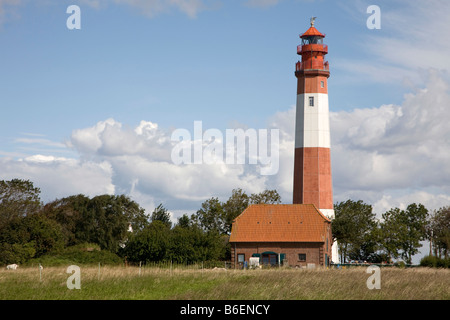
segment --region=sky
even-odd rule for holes
[[[45,202],[72,195],[126,194],[150,212],[161,202],[172,214],[172,218],[198,210],[202,202],[212,197],[226,201],[234,188],[241,188],[249,194],[269,189],[277,189],[284,203],[292,203],[292,194],[296,90],[295,63],[300,59],[296,51],[300,35],[309,28],[311,16],[317,17],[315,27],[325,35],[330,66],[329,93],[334,202],[360,200],[372,205],[377,216],[394,207],[404,208],[411,203],[422,203],[431,211],[450,204],[450,113],[449,76],[450,2],[443,0],[420,1],[392,0],[387,1],[344,0],[79,0],[0,0],[0,179],[28,179],[41,189],[41,198]],[[194,121],[201,121],[203,130],[216,129],[225,134],[226,129],[279,130],[279,171],[272,175],[260,175],[260,164],[175,164],[170,156],[175,144],[170,135],[178,128],[194,133]],[[80,7],[80,29],[68,29],[67,22],[74,12],[66,10],[71,4]],[[372,29],[366,24],[374,12],[366,12],[370,4],[380,7],[380,29]]]

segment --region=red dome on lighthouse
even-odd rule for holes
[[[314,26],[314,24],[316,17],[312,17],[311,20],[311,27],[304,33],[299,37],[302,38],[314,36],[316,36],[324,38],[325,36],[325,34],[323,34],[317,30]]]
[[[310,27],[305,33],[300,36],[300,38],[304,38],[310,36],[314,36],[325,37],[325,34],[320,33],[315,27]]]

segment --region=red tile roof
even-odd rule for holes
[[[325,37],[325,34],[323,34],[320,32],[314,27],[310,27],[305,33],[300,36],[300,38],[306,37],[309,36],[316,36]]]
[[[262,204],[260,205],[251,205],[240,215],[233,222],[230,238],[229,242],[324,242],[330,226],[331,221],[326,217],[312,204]]]

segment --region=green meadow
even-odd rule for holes
[[[66,272],[68,267],[49,267],[39,271],[38,267],[25,267],[14,270],[1,269],[0,274],[0,300],[141,300],[307,300],[352,300],[356,299],[371,300],[446,300],[450,299],[450,269],[414,268],[407,269],[397,268],[381,268],[381,288],[369,290],[366,283],[371,274],[366,273],[366,268],[358,267],[343,269],[267,269],[249,270],[201,269],[165,268],[149,267],[145,268],[117,266],[80,266],[80,289],[68,289],[67,284],[70,274]]]

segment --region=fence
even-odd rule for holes
[[[314,70],[320,70],[329,71],[329,65],[328,61],[322,62],[324,61],[310,61],[300,62],[300,61],[296,63],[296,71],[307,70],[313,69]]]
[[[127,262],[122,265],[126,267],[131,266],[143,268],[165,269],[169,270],[170,269],[174,270],[178,269],[183,270],[194,270],[209,269],[218,268],[231,269],[231,261],[214,261],[192,262],[184,262],[164,261],[150,262],[146,262],[133,263]]]
[[[313,52],[311,51],[317,52],[321,52],[328,53],[328,45],[322,44],[303,44],[305,45],[301,45],[297,46],[297,53],[300,55],[305,52]]]
[[[333,263],[332,268],[345,268],[360,267],[377,266],[381,268],[411,268],[420,267],[420,265],[407,264],[401,263],[403,264],[396,263],[392,264],[376,263],[343,263],[341,264],[334,264]]]

